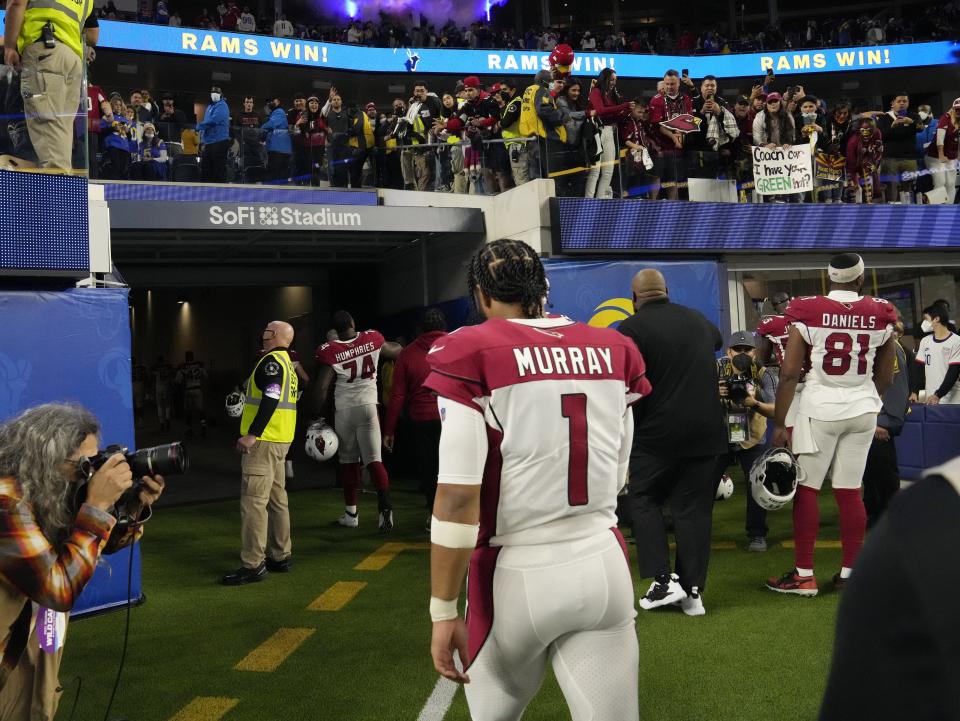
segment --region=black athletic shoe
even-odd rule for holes
[[[389,533],[393,531],[394,527],[392,510],[387,509],[380,512],[378,522],[378,529],[380,533]]]
[[[848,579],[843,578],[839,572],[833,576],[832,581],[835,591],[843,591],[847,583]]]
[[[244,585],[261,581],[269,574],[265,563],[261,563],[257,568],[248,568],[244,567],[226,575],[220,580],[223,585],[233,586]]]
[[[651,585],[646,595],[639,600],[639,605],[644,611],[673,604],[687,598],[687,594],[679,584],[679,578],[675,573],[670,576],[654,581]]]
[[[289,556],[282,560],[275,560],[267,558],[265,562],[266,570],[272,573],[285,573],[290,571],[292,567],[292,560]]]

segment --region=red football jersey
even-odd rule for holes
[[[789,335],[790,321],[783,315],[774,315],[772,316],[765,316],[760,322],[756,332],[758,336],[767,338],[771,343],[779,365],[783,364],[784,355]]]
[[[873,369],[877,349],[890,339],[897,318],[895,307],[886,300],[857,294],[849,291],[832,291],[829,295],[795,298],[786,310],[785,315],[799,331],[810,348],[809,369],[805,378],[805,388],[800,397],[799,413],[821,420],[842,420],[881,410],[881,401],[873,382]]]
[[[432,371],[424,385],[441,396],[475,409],[485,417],[489,447],[482,481],[480,544],[524,545],[582,538],[615,526],[617,493],[624,483],[619,470],[633,441],[624,437],[626,408],[651,391],[642,358],[633,341],[613,330],[590,327],[561,316],[529,320],[491,319],[478,326],[465,327],[436,341],[428,356]]]
[[[364,405],[376,405],[378,401],[377,390],[377,369],[381,349],[385,341],[383,336],[377,330],[368,330],[359,333],[353,339],[346,341],[334,340],[320,346],[316,352],[316,361],[320,364],[332,367],[337,376],[334,398],[337,410]]]

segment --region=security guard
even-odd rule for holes
[[[294,334],[293,326],[281,321],[273,321],[266,326],[262,336],[263,353],[247,383],[241,425],[241,437],[237,442],[237,449],[243,454],[241,498],[241,568],[223,577],[224,585],[242,585],[263,580],[268,572],[288,572],[291,566],[291,548],[288,500],[285,484],[285,458],[295,434],[298,377],[289,353]]]
[[[93,0],[7,0],[4,41],[4,63],[15,68],[22,67],[21,88],[28,132],[37,155],[40,168],[66,170],[72,169],[73,128],[82,93],[84,42],[94,42],[95,31],[84,31],[85,24],[93,9]]]
[[[522,137],[519,129],[520,123],[522,96],[519,92],[515,81],[509,79],[502,82],[501,96],[506,103],[501,114],[501,126],[503,139],[509,140]],[[505,143],[509,155],[512,174],[515,185],[520,186],[531,178],[531,160],[526,141],[514,141]]]
[[[564,124],[565,116],[563,111],[558,108],[548,88],[553,78],[549,70],[541,70],[535,77],[535,82],[526,88],[522,96],[518,128],[520,137],[538,136],[539,153],[541,160],[545,159],[546,163],[544,176],[549,177],[550,171],[559,169],[562,165],[560,160],[566,151],[565,145],[567,136]]]

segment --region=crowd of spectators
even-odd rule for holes
[[[108,0],[99,10],[100,17],[235,32],[258,33],[292,38],[380,47],[503,49],[550,52],[559,42],[583,51],[682,55],[760,52],[798,48],[892,44],[928,40],[952,40],[960,35],[960,2],[954,0],[899,17],[885,9],[872,15],[825,17],[817,19],[788,19],[777,25],[755,25],[740,22],[740,27],[720,30],[716,24],[701,28],[650,25],[635,29],[591,31],[586,29],[530,28],[525,33],[484,22],[458,26],[452,21],[440,28],[433,24],[413,26],[382,14],[377,20],[324,21],[320,18],[289,18],[285,15],[274,16],[256,15],[251,6],[231,1],[205,7],[194,3],[177,3],[160,0],[136,15],[119,12],[112,0]]]
[[[342,187],[375,187],[492,195],[541,176],[554,178],[559,196],[689,199],[693,193],[692,179],[735,181],[740,201],[747,201],[753,188],[753,147],[810,146],[816,187],[811,193],[764,197],[779,202],[921,202],[921,191],[932,202],[955,203],[960,98],[948,108],[912,107],[907,90],[890,95],[884,107],[868,107],[840,98],[831,100],[768,75],[743,94],[731,98],[712,74],[698,80],[668,69],[652,97],[624,98],[618,89],[616,72],[607,68],[595,78],[555,80],[547,70],[534,77],[486,83],[471,75],[446,91],[418,79],[409,98],[395,98],[388,104],[346,102],[335,86],[322,96],[299,93],[288,99],[227,98],[214,86],[201,118],[188,117],[170,94],[155,101],[148,90],[135,90],[126,97],[90,86],[89,129],[92,173],[108,179],[273,183]]]

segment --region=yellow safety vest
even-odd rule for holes
[[[518,117],[517,121],[510,126],[502,128],[502,136],[505,140],[522,136],[519,129],[520,125],[520,118]],[[518,104],[522,102],[522,96],[518,95],[515,95],[506,106],[504,110],[504,116],[509,111],[514,104]]]
[[[93,0],[29,0],[25,12],[24,19],[17,45],[18,52],[22,53],[25,46],[32,44],[41,39],[44,26],[49,22],[53,26],[56,39],[71,48],[79,57],[83,58],[83,27],[93,8]]]
[[[375,145],[375,137],[371,125],[370,120],[366,113],[362,113],[363,132],[366,142],[366,149],[372,149]],[[355,148],[359,148],[359,138],[349,138],[349,145]]]
[[[547,137],[547,130],[537,112],[535,105],[536,95],[540,89],[539,85],[535,84],[530,86],[524,91],[521,102],[521,113],[519,123],[519,130],[520,136],[527,137],[534,135],[545,138]],[[566,142],[566,128],[562,125],[552,129],[557,135],[558,139],[562,142]],[[555,102],[549,92],[545,92],[544,104],[554,105]]]
[[[281,443],[290,443],[294,440],[296,424],[296,401],[298,390],[298,378],[288,352],[282,348],[266,353],[257,364],[247,383],[241,422],[241,435],[246,435],[258,411],[263,395],[262,390],[255,385],[254,378],[260,365],[267,362],[278,362],[283,370],[282,390],[279,403],[263,433],[258,437],[260,440]]]

